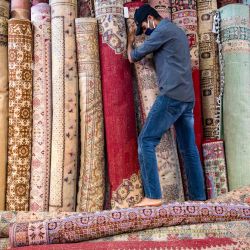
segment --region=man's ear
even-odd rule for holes
[[[153,21],[154,17],[152,15],[148,15],[148,19],[152,21]]]

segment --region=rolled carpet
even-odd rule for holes
[[[72,243],[125,233],[167,226],[194,224],[213,222],[217,222],[243,220],[250,220],[250,205],[209,203],[199,202],[194,202],[176,203],[178,202],[158,207],[151,207],[131,208],[118,210],[104,211],[100,212],[74,215],[63,219],[55,219],[39,221],[28,223],[16,223],[11,226],[10,231],[10,240],[12,247],[35,245],[53,244],[68,243]]]
[[[10,6],[9,1],[5,0],[1,0],[3,1],[0,1],[0,16],[2,17],[9,18],[9,10]]]
[[[49,3],[49,0],[32,0],[31,3],[32,1],[32,6],[34,6],[40,3]]]
[[[214,16],[217,9],[217,0],[213,0],[211,1],[197,1],[198,21],[199,47],[200,51],[199,55],[200,75],[200,81],[202,98],[203,130],[205,139],[210,139],[214,138],[221,139],[221,116],[218,117],[216,106],[217,102],[216,102],[220,92],[218,51],[217,47],[216,39],[216,35],[212,32]]]
[[[217,0],[218,2],[218,7],[222,7],[229,4],[243,3],[243,0]]]
[[[209,203],[211,200],[211,202],[236,203],[245,203],[250,205],[250,186],[246,186],[238,189],[233,190],[225,194],[221,195],[216,198],[209,200]]]
[[[214,141],[206,142],[202,144],[203,148],[204,164],[204,168],[206,180],[206,182],[207,198],[210,199],[215,198],[228,192],[228,184],[227,179],[226,166],[224,148],[224,144],[222,140],[216,140],[218,141]]]
[[[104,203],[105,181],[104,134],[103,109],[102,99],[100,66],[98,40],[98,31],[97,20],[94,18],[78,18],[75,20],[76,26],[76,36],[78,60],[79,83],[80,89],[80,107],[81,111],[80,115],[81,153],[80,176],[79,180],[77,200],[77,211],[93,212],[103,210]]]
[[[30,19],[30,0],[11,0],[11,17],[13,18],[26,19]]]
[[[142,241],[170,241],[173,239],[179,240],[190,239],[204,239],[212,237],[215,238],[238,238],[245,237],[249,238],[250,228],[250,221],[242,220],[244,221],[230,221],[211,223],[207,223],[195,224],[164,227],[123,234],[117,235],[111,237],[101,238],[95,241]]]
[[[123,208],[131,206],[140,201],[142,197],[142,187],[140,179],[138,158],[137,149],[137,140],[134,103],[133,94],[133,86],[131,66],[126,57],[126,46],[127,40],[125,22],[123,15],[123,0],[97,0],[95,3],[95,12],[99,27],[99,42],[101,70],[102,88],[104,112],[105,136],[106,143],[108,175],[110,186],[110,199],[112,208]]]
[[[8,56],[9,78],[9,119],[8,142],[8,165],[7,182],[6,205],[6,210],[10,210],[27,211],[29,207],[30,177],[31,154],[32,136],[32,55],[32,48],[33,40],[31,23],[29,20],[19,19],[10,19],[8,23]]]
[[[78,17],[93,17],[95,16],[94,7],[94,1],[92,0],[79,0],[77,1],[78,5]]]
[[[249,21],[250,23],[249,9],[249,5],[233,4],[219,9],[221,22],[220,23],[220,41],[222,48],[221,52],[222,68],[222,74],[224,77],[223,116],[225,151],[227,159],[227,166],[229,186],[229,190],[236,189],[245,186],[250,185],[250,173],[249,169],[250,153],[250,146],[248,142],[250,138],[249,124],[250,120],[250,87],[249,83],[250,75],[250,32]]]
[[[0,214],[0,238],[8,238],[9,236],[9,228],[12,223],[17,223],[30,222],[34,221],[41,220],[56,218],[62,218],[76,214],[76,212],[36,212],[26,211],[28,212],[22,211],[1,211]]]
[[[0,4],[0,59],[1,57],[0,64],[0,160],[0,188],[1,186],[0,193],[0,210],[4,210],[5,208],[6,183],[7,161],[7,150],[8,118],[8,27],[9,7],[9,3],[6,1],[1,1]]]
[[[80,249],[91,250],[95,249],[102,250],[112,249],[113,250],[135,250],[148,249],[161,250],[165,249],[186,250],[194,250],[192,249],[201,250],[214,250],[225,249],[229,250],[240,249],[250,249],[250,238],[222,238],[224,237],[218,238],[210,237],[205,239],[187,239],[181,240],[173,239],[166,241],[159,241],[161,242],[153,241],[130,241],[100,242],[89,242],[73,244],[66,244],[51,246],[36,246],[21,248],[20,249],[34,250],[39,249],[67,250],[69,249],[76,250]]]
[[[77,65],[76,50],[75,27],[74,19],[76,18],[76,0],[50,0],[52,19],[51,24],[52,46],[52,107],[53,111],[52,124],[51,161],[49,207],[49,211],[75,211],[76,201],[76,191],[77,181],[76,177],[77,169],[78,139],[78,86]]]
[[[155,8],[162,18],[167,18],[171,19],[171,15],[170,2],[169,0],[149,0],[148,3],[154,8]]]
[[[50,6],[46,3],[39,3],[31,8],[31,20],[33,25],[34,41],[34,60],[33,83],[33,134],[32,151],[31,174],[31,178],[30,183],[31,187],[30,194],[30,211],[48,211],[49,195],[50,162],[51,146],[51,128],[52,120],[51,87],[51,25]]]

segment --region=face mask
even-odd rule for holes
[[[154,27],[152,30],[149,26],[149,19],[148,21],[148,27],[145,32],[145,35],[149,35],[148,36],[153,32],[155,28],[154,20],[153,23],[153,27]]]

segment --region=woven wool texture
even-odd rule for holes
[[[170,2],[169,0],[149,0],[148,3],[154,8],[155,8],[162,18],[167,18],[171,19],[171,15]]]
[[[0,16],[2,17],[9,18],[9,11],[10,5],[9,7],[9,2],[5,0],[1,0],[3,1],[0,1]]]
[[[229,4],[242,3],[244,3],[244,1],[240,0],[218,0],[218,7],[222,7]]]
[[[86,213],[75,215],[61,219],[47,220],[33,222],[17,223],[13,224],[10,229],[10,242],[13,247],[21,246],[50,244],[71,243],[94,239],[118,234],[155,228],[165,226],[171,226],[185,224],[195,224],[221,221],[250,220],[250,205],[245,205],[233,204],[194,202],[176,203],[178,202],[158,207],[138,208],[133,208],[109,211],[104,211],[96,213]]]
[[[153,241],[125,242],[121,241],[111,242],[91,242],[72,244],[64,244],[53,246],[35,246],[28,248],[33,250],[40,249],[66,250],[70,249],[75,250],[80,249],[91,250],[95,249],[102,250],[110,249],[115,250],[139,250],[143,249],[166,250],[194,250],[192,249],[201,250],[221,250],[228,249],[226,250],[245,249],[250,249],[250,242],[249,238],[218,238],[210,237],[205,239],[189,239],[179,240],[173,239],[169,241],[165,241],[157,242]],[[27,249],[25,248],[19,248],[22,249]]]
[[[236,203],[246,203],[250,205],[250,186],[246,186],[241,188],[233,190],[223,195],[221,195],[216,198],[209,200],[210,201],[215,202],[219,202]]]
[[[11,16],[12,18],[25,19],[30,19],[30,6],[31,8],[30,0],[11,0]]]
[[[213,142],[209,142],[203,143],[203,144],[204,170],[205,172],[206,182],[207,198],[209,199],[216,198],[217,196],[225,194],[228,190],[226,167],[224,148],[224,144],[223,141],[211,141]]]
[[[75,27],[74,20],[76,17],[76,1],[66,0],[54,0],[50,2],[51,6],[52,20],[51,24],[52,44],[52,106],[53,110],[52,129],[51,161],[50,184],[49,211],[75,211],[76,197],[76,179],[77,165],[78,143],[78,84],[77,67],[76,50]]]
[[[0,250],[3,250],[8,249],[9,245],[9,239],[7,238],[4,238],[0,239]]]
[[[105,163],[104,154],[104,131],[103,112],[102,97],[100,73],[100,66],[98,40],[98,31],[97,20],[94,18],[79,18],[75,20],[76,26],[76,36],[78,60],[79,84],[80,88],[81,130],[81,160],[79,184],[78,188],[77,207],[77,211],[93,212],[98,211],[103,209],[104,202],[105,176],[105,172],[104,167]]]
[[[159,175],[161,186],[163,198],[164,201],[167,202],[176,200],[183,201],[184,199],[180,169],[175,140],[174,138],[173,131],[170,129],[163,137],[161,141],[156,150],[157,159]],[[141,114],[142,121],[140,122],[144,123],[149,112],[155,100],[158,93],[158,88],[156,74],[153,63],[153,57],[147,57],[138,62],[134,64],[135,66],[135,72],[138,86],[139,104],[141,108],[142,116]],[[128,7],[130,17],[127,21],[128,29],[131,29],[135,24],[133,19],[135,10],[140,6],[144,4],[140,2],[134,2],[125,4],[126,7]],[[145,36],[137,36],[135,42],[135,48],[141,45],[145,39]]]
[[[231,221],[229,222],[225,222],[207,223],[187,225],[164,227],[146,230],[113,236],[111,237],[101,238],[95,241],[107,241],[109,242],[116,241],[170,241],[174,239],[178,240],[191,239],[204,239],[212,237],[217,238],[232,238],[249,237],[250,229],[249,230],[250,221]]]
[[[9,78],[9,119],[8,142],[8,166],[7,183],[6,206],[6,210],[22,210],[27,211],[29,204],[30,180],[31,151],[32,137],[32,68],[32,46],[33,42],[31,24],[29,20],[15,19],[10,19],[8,23],[8,56]]]
[[[32,0],[31,3],[32,1],[32,6],[34,6],[40,3],[49,3],[49,0]]]
[[[30,206],[30,211],[48,211],[49,189],[50,157],[51,151],[51,124],[52,122],[51,95],[51,27],[50,6],[46,3],[39,3],[31,8],[31,20],[33,25],[34,43],[33,47],[34,49],[34,58],[33,65],[34,63],[33,80],[33,131],[31,174]]]
[[[9,229],[11,224],[14,223],[18,223],[31,222],[39,220],[62,218],[73,215],[78,214],[75,212],[36,212],[26,211],[28,212],[22,211],[1,211],[0,214],[0,238],[8,238],[9,236]]]
[[[79,0],[77,1],[78,5],[78,17],[93,17],[95,16],[94,7],[94,1],[92,0]]]
[[[9,7],[7,1],[1,1],[0,4],[0,59],[1,57],[0,64],[0,160],[0,188],[1,186],[0,193],[0,210],[5,210],[5,203],[6,181],[7,157],[7,151],[8,117],[8,55],[8,47],[7,49],[8,41],[8,13]]]
[[[220,116],[218,117],[217,111],[216,106],[217,108],[216,102],[219,95],[219,69],[218,52],[216,40],[216,35],[212,31],[214,15],[217,8],[217,0],[207,1],[197,0],[198,20],[199,47],[200,51],[199,55],[200,71],[200,79],[202,99],[202,105],[203,125],[204,137],[208,139],[215,138],[221,138],[220,130],[221,124]]]
[[[250,28],[249,5],[232,4],[234,5],[228,5],[220,9],[221,23],[220,28],[222,51],[223,71],[225,83],[223,102],[223,117],[224,131],[225,149],[227,160],[227,165],[229,185],[230,190],[236,189],[250,184],[250,175],[249,166],[250,154],[248,153],[250,150],[250,146],[248,142],[250,138],[249,124],[250,120],[250,107],[249,103],[250,97],[250,87],[249,83],[250,75]]]
[[[104,110],[105,132],[107,156],[108,175],[110,184],[110,199],[112,208],[121,208],[128,207],[140,201],[142,197],[142,187],[139,174],[139,167],[137,151],[137,140],[134,103],[133,94],[133,86],[131,66],[126,57],[126,44],[127,40],[125,22],[123,15],[123,1],[119,0],[113,1],[109,0],[101,1],[95,1],[95,12],[99,27],[99,42],[103,100]]]

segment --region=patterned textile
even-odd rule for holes
[[[133,94],[133,85],[131,67],[129,61],[125,58],[126,54],[126,44],[127,40],[125,22],[123,15],[123,0],[97,0],[95,3],[95,12],[99,25],[99,40],[102,84],[104,112],[108,173],[110,183],[111,203],[111,208],[122,208],[130,206],[140,201],[142,197],[142,187],[140,177],[138,172],[139,168],[137,149],[136,127]]]
[[[11,17],[13,18],[26,19],[30,19],[30,0],[11,0]]]
[[[102,242],[112,242],[116,241],[123,242],[134,242],[135,246],[139,241],[157,241],[155,242],[164,241],[195,239],[218,238],[240,238],[238,237],[249,238],[250,236],[250,221],[234,221],[230,222],[224,222],[210,223],[187,225],[178,226],[170,227],[165,227],[147,230],[140,231],[127,234],[123,234],[105,238],[101,238],[95,241]],[[69,246],[79,246],[86,247],[86,242],[85,245],[81,244],[72,244]],[[60,247],[57,245],[53,245],[53,247]],[[59,246],[61,247],[67,246],[67,245]],[[95,246],[100,246],[99,243]]]
[[[0,3],[0,16],[3,17],[9,18],[9,1],[5,0],[1,0]]]
[[[10,239],[12,247],[42,244],[48,244],[71,243],[119,234],[165,226],[169,226],[185,224],[204,223],[221,221],[250,220],[250,205],[227,204],[194,202],[176,203],[178,202],[158,207],[131,208],[118,210],[79,214],[61,219],[55,219],[40,221],[13,224],[10,229]]]
[[[166,18],[172,19],[171,18],[170,1],[168,0],[149,0],[148,2],[152,7],[156,9],[161,16],[161,17]]]
[[[208,201],[219,202],[238,203],[248,203],[250,206],[250,186],[247,186],[245,187],[231,191],[214,199]]]
[[[157,160],[160,180],[163,198],[164,202],[168,202],[176,200],[183,201],[184,199],[181,176],[180,172],[179,163],[174,135],[172,130],[169,130],[163,137],[161,141],[156,150]],[[139,100],[139,104],[141,108],[142,114],[141,116],[143,124],[153,104],[158,93],[158,88],[155,70],[153,65],[153,61],[152,57],[147,57],[138,62],[134,64],[138,87]],[[130,17],[127,21],[128,28],[131,29],[135,24],[133,19],[135,10],[140,6],[144,4],[140,2],[133,2],[125,4],[126,7],[128,7]],[[137,36],[135,42],[135,47],[139,46],[144,41],[145,37],[141,36]]]
[[[2,238],[4,239],[0,239],[0,250],[3,250],[8,249],[9,245],[9,239],[7,238]]]
[[[4,210],[5,206],[6,179],[7,159],[7,142],[8,120],[8,59],[7,55],[8,51],[7,47],[8,43],[8,13],[9,7],[5,1],[1,1],[0,4],[0,59],[1,57],[0,64],[0,160],[0,202],[0,210]]]
[[[207,196],[208,199],[215,198],[220,195],[225,193],[228,192],[227,178],[226,169],[226,165],[225,158],[223,141],[221,140],[217,140],[219,141],[214,141],[203,143],[203,147],[204,167],[206,180],[206,184]]]
[[[45,3],[41,3],[31,8],[31,18],[33,26],[34,42],[34,60],[33,83],[33,134],[32,153],[31,176],[30,205],[30,211],[48,211],[49,187],[50,160],[51,146],[51,124],[52,120],[51,99],[51,58],[50,60],[51,52],[51,30],[50,25],[51,21],[50,14],[50,6]]]
[[[216,108],[216,101],[219,96],[219,71],[218,52],[215,34],[212,32],[213,20],[214,15],[217,8],[217,0],[208,1],[198,0],[197,3],[198,12],[199,42],[199,47],[200,51],[199,55],[200,63],[200,78],[202,98],[203,118],[204,137],[208,139],[215,138],[219,139],[221,136],[220,129],[221,125],[220,114],[219,112],[219,117]]]
[[[77,70],[76,51],[75,28],[74,20],[76,16],[76,0],[53,0],[50,2],[51,6],[52,20],[51,25],[52,31],[52,105],[53,109],[52,130],[51,161],[50,191],[49,206],[49,211],[74,211],[76,200],[76,179],[78,143],[78,81]]]
[[[217,0],[218,2],[218,7],[220,7],[230,4],[237,3],[241,3],[244,1],[240,0]]]
[[[143,249],[154,250],[195,250],[229,250],[244,249],[246,250],[250,248],[250,238],[212,238],[200,239],[174,240],[158,242],[152,241],[137,242],[137,241],[124,242],[122,241],[114,242],[92,242],[73,244],[67,244],[51,246],[39,246],[20,248],[20,250],[23,249],[33,250],[40,249],[66,250],[70,249],[79,250],[77,249],[91,250],[95,249],[102,250],[112,249],[113,250],[139,250]]]
[[[14,211],[1,211],[0,214],[0,238],[8,238],[9,236],[9,227],[11,223],[18,223],[29,222],[54,218],[63,218],[67,216],[75,215],[77,213],[75,212],[60,212],[62,213],[54,212],[30,212],[18,211],[20,212]]]
[[[9,120],[8,143],[8,166],[7,183],[6,206],[6,210],[20,210],[27,211],[29,203],[30,176],[32,132],[32,48],[32,44],[33,44],[31,24],[29,20],[15,19],[11,19],[8,23],[8,55],[9,77]]]
[[[194,126],[196,138],[196,142],[198,149],[200,153],[200,157],[202,158],[202,147],[203,131],[202,124],[201,101],[200,83],[199,70],[199,49],[197,29],[197,19],[196,4],[196,0],[194,0],[187,2],[179,0],[178,1],[172,0],[172,21],[186,32],[189,41],[192,67],[192,71],[194,87],[195,95],[194,119]]]
[[[250,153],[250,146],[248,142],[250,139],[249,122],[250,124],[250,107],[249,103],[250,95],[250,87],[249,83],[250,75],[250,24],[249,5],[231,4],[220,9],[221,21],[219,38],[222,47],[221,54],[222,75],[225,80],[223,102],[223,119],[224,129],[225,151],[227,159],[227,164],[229,187],[230,190],[236,189],[250,184],[250,173],[249,169]]]
[[[99,210],[103,210],[104,200],[105,175],[104,168],[105,163],[104,154],[104,132],[103,115],[102,98],[100,72],[99,50],[98,43],[98,31],[97,20],[93,18],[78,18],[76,21],[76,36],[78,60],[79,84],[80,88],[81,122],[81,163],[77,202],[77,211],[94,212]]]
[[[78,17],[93,17],[95,16],[94,9],[94,1],[92,0],[78,0]]]
[[[32,1],[32,6],[34,6],[40,3],[49,3],[49,0],[32,0],[31,3]]]
[[[212,237],[217,238],[233,238],[246,237],[250,238],[250,221],[232,221],[228,222],[206,223],[199,224],[185,225],[168,227],[164,227],[146,230],[124,234],[116,235],[111,237],[101,238],[94,241],[168,241],[172,240],[195,239],[203,239]]]

